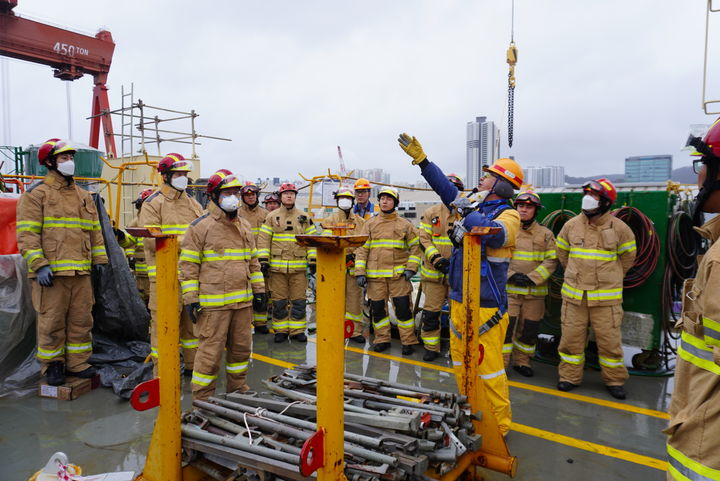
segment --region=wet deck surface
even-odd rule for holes
[[[664,429],[673,378],[631,376],[626,386],[629,396],[627,401],[617,402],[609,396],[600,380],[599,372],[586,370],[584,384],[569,394],[556,391],[557,373],[554,366],[535,363],[535,378],[524,378],[511,370],[510,375],[514,427],[507,439],[510,451],[519,458],[518,480],[568,479],[601,481],[620,480],[665,480]],[[135,412],[128,403],[115,396],[110,389],[99,388],[71,402],[35,397],[19,400],[0,400],[0,480],[26,480],[46,463],[52,453],[63,451],[88,474],[119,470],[141,471],[155,418],[155,411]],[[352,343],[346,350],[345,364],[347,372],[448,391],[456,390],[446,345],[443,350],[444,356],[431,363],[423,363],[421,347],[411,356],[401,356],[399,341],[393,340],[392,349],[383,353],[365,352],[361,346]],[[274,344],[271,335],[255,335],[254,340],[254,356],[249,373],[249,384],[254,390],[262,391],[260,380],[281,372],[288,364],[315,363],[315,342]],[[183,410],[190,408],[189,378],[183,378]],[[487,471],[486,480],[509,479],[503,475]],[[225,392],[222,380],[219,391]]]

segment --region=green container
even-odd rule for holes
[[[74,159],[75,165],[75,177],[85,177],[98,178],[102,176],[103,163],[100,157],[105,154],[99,150],[86,146],[82,146],[76,151]],[[47,167],[39,165],[38,156],[39,145],[28,146],[29,157],[26,162],[25,167],[25,175],[44,176],[47,172]]]

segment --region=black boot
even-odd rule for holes
[[[513,369],[520,374],[525,377],[532,377],[534,376],[534,372],[532,368],[528,366],[513,365]]]
[[[412,345],[403,345],[402,348],[402,355],[410,355],[414,353],[414,349]]]
[[[357,343],[361,344],[365,344],[366,340],[364,336],[360,335],[358,335],[356,336],[350,337],[350,340]]]
[[[290,339],[293,340],[304,343],[308,342],[307,341],[307,337],[305,333],[301,333],[297,334],[290,336]]]
[[[426,349],[425,348],[425,352],[423,356],[423,360],[427,362],[431,362],[437,358],[438,354],[437,352]]]
[[[268,334],[269,332],[269,330],[267,326],[265,325],[257,325],[259,326],[255,326],[254,329],[255,334]]]
[[[382,342],[384,343],[380,343],[374,344],[373,349],[376,352],[382,352],[386,350],[390,347],[390,343],[388,342]]]
[[[63,362],[59,361],[54,361],[49,364],[45,373],[48,384],[52,386],[59,386],[65,383],[65,371]]]
[[[567,392],[570,391],[575,388],[579,386],[566,381],[560,381],[557,385],[557,389],[561,391]]]
[[[274,341],[275,343],[279,343],[286,342],[288,338],[288,334],[286,333],[275,333],[274,337]]]
[[[607,389],[611,396],[617,399],[623,400],[626,399],[626,391],[625,391],[623,386],[606,386]]]
[[[81,371],[77,372],[66,371],[66,375],[68,376],[82,378],[90,378],[94,377],[97,373],[97,368],[91,366]]]

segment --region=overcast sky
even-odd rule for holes
[[[513,155],[523,165],[564,165],[569,176],[622,172],[626,155],[673,154],[675,167],[689,165],[688,156],[680,150],[691,124],[712,123],[701,107],[706,2],[702,0],[611,0],[595,2],[572,0],[515,0],[515,40],[519,50],[515,107],[515,145],[507,148],[507,67],[504,55],[510,39],[511,1],[461,0],[266,1],[198,1],[20,0],[15,13],[93,35],[100,28],[111,30],[116,46],[109,81],[111,108],[120,107],[120,88],[134,82],[135,96],[152,105],[198,112],[197,129],[202,134],[232,138],[232,142],[206,141],[199,149],[205,175],[224,166],[248,178],[313,176],[338,169],[336,146],[341,145],[348,168],[385,168],[395,181],[413,181],[421,177],[396,144],[397,134],[403,130],[418,137],[429,157],[446,170],[465,175],[465,123],[483,114],[501,126],[502,156]],[[68,137],[66,84],[52,77],[51,68],[10,59],[2,71],[9,92],[11,136],[2,143],[23,146],[57,136]],[[71,83],[72,137],[87,144],[92,79],[87,77]],[[720,99],[720,48],[711,54],[709,97]],[[720,45],[720,13],[711,26],[711,42]],[[185,146],[167,146],[162,151],[190,152]]]

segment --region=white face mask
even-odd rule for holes
[[[582,199],[582,209],[586,211],[590,211],[594,210],[599,207],[600,204],[599,201],[590,195],[584,195]]]
[[[221,198],[220,205],[221,209],[227,212],[233,212],[237,211],[239,206],[239,202],[240,202],[238,197],[234,195],[226,196]]]
[[[180,191],[184,191],[187,187],[188,183],[188,179],[187,176],[181,176],[172,179],[171,182],[172,187]]]
[[[62,175],[69,176],[73,176],[75,171],[75,165],[73,160],[69,160],[62,163],[59,163],[57,167],[58,173],[59,171]]]
[[[339,208],[343,210],[348,210],[352,208],[353,202],[351,199],[347,198],[340,198],[337,203]]]

